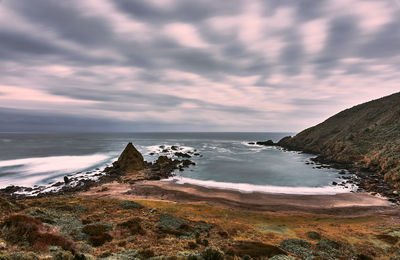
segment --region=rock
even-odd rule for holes
[[[131,142],[130,141],[118,159],[118,163],[121,169],[127,173],[136,171],[144,169],[144,161],[143,157],[139,151],[135,148]]]
[[[67,184],[70,182],[69,178],[66,176],[64,176],[64,183]]]
[[[255,142],[250,142],[247,144],[251,145],[255,145]]]
[[[175,152],[174,155],[178,157],[188,158],[192,158],[191,157],[189,154],[180,152]]]
[[[259,242],[247,241],[237,241],[229,250],[229,254],[234,255],[240,256],[242,257],[247,255],[248,256],[255,258],[264,257],[269,257],[267,258],[277,255],[286,255],[286,253],[281,249],[275,246]]]
[[[171,146],[171,150],[177,151],[178,150],[178,146]]]
[[[338,185],[338,183],[333,181],[332,184],[333,185]]]
[[[155,163],[159,165],[161,165],[168,164],[171,160],[166,156],[159,156],[159,158],[157,159]]]
[[[268,140],[266,141],[257,141],[256,143],[257,145],[272,146],[276,145],[272,140]]]
[[[318,233],[314,231],[310,231],[306,233],[306,236],[310,239],[315,240],[319,240],[321,239],[321,235]]]

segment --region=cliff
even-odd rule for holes
[[[395,188],[400,188],[400,92],[375,100],[361,104],[345,110],[329,118],[325,121],[317,125],[307,129],[292,137],[286,137],[280,140],[278,144],[283,147],[294,150],[300,150],[321,155],[329,160],[341,163],[345,163],[379,173],[384,175],[385,181]]]

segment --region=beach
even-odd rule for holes
[[[241,210],[254,211],[270,213],[285,214],[325,214],[340,217],[365,216],[380,214],[398,214],[398,208],[385,199],[365,193],[344,193],[332,195],[305,195],[283,194],[263,193],[257,192],[245,193],[237,191],[211,188],[188,184],[177,184],[173,182],[159,181],[140,181],[133,184],[123,184],[116,182],[104,184],[98,187],[95,187],[86,192],[79,193],[79,196],[93,198],[105,198],[160,200],[170,201],[178,203],[202,203],[221,206]]]

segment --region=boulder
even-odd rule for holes
[[[266,141],[260,141],[256,142],[257,145],[272,146],[276,145],[272,140],[268,140]]]
[[[130,141],[118,159],[118,163],[121,169],[126,172],[132,172],[145,169],[144,168],[144,160],[142,154],[135,148],[131,142]]]

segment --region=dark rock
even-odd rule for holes
[[[171,146],[171,150],[177,151],[178,150],[178,146]]]
[[[170,163],[171,160],[166,156],[158,156],[160,157],[156,160],[156,164],[160,165],[164,165]]]
[[[175,152],[174,155],[178,157],[188,158],[192,158],[190,157],[192,156],[186,153],[179,152]]]
[[[121,169],[126,172],[131,172],[140,170],[144,169],[144,161],[143,157],[139,151],[134,147],[132,143],[128,143],[128,144],[118,159],[118,163]]]
[[[276,145],[272,140],[268,140],[266,141],[257,141],[256,143],[257,145],[272,146]]]
[[[196,165],[193,161],[189,160],[185,159],[187,160],[183,160],[182,163],[183,167],[189,167],[191,165]]]
[[[255,145],[255,142],[250,142],[247,144],[251,145]]]
[[[333,185],[338,185],[338,183],[333,181],[332,184]]]
[[[64,176],[64,183],[67,184],[70,182],[69,178],[66,176]]]

